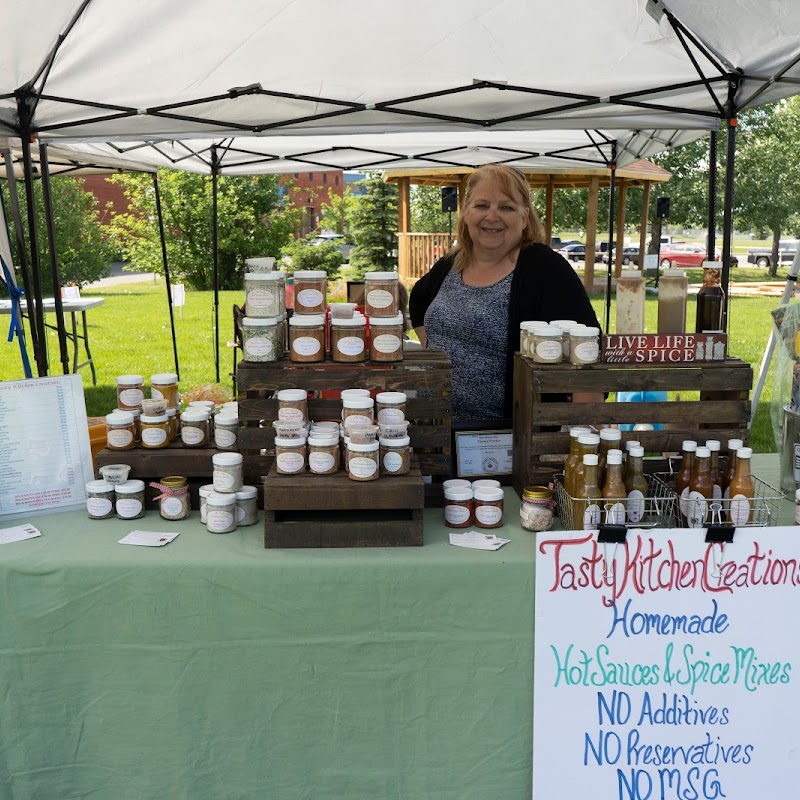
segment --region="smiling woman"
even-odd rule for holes
[[[575,319],[593,327],[600,327],[582,284],[567,261],[545,244],[544,230],[532,206],[525,176],[514,168],[492,165],[476,169],[467,182],[464,204],[458,220],[458,246],[440,261],[413,288],[408,311],[422,345],[446,350],[453,365],[453,422],[497,421],[500,426],[511,418],[513,353],[519,349],[520,321],[531,320]]]

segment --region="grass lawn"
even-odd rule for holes
[[[106,303],[87,313],[90,342],[99,384],[93,388],[88,367],[82,368],[88,415],[101,416],[116,406],[115,379],[117,375],[129,373],[142,374],[148,382],[151,373],[175,371],[164,286],[160,283],[133,284],[82,292],[83,297],[103,296]],[[187,292],[183,320],[176,309],[176,331],[180,364],[181,391],[206,388],[233,395],[231,378],[233,355],[226,343],[233,339],[232,305],[244,302],[243,292],[230,291],[219,294],[220,344],[220,384],[216,387],[213,350],[213,294],[209,292]],[[729,353],[752,364],[757,374],[770,332],[771,312],[778,304],[778,298],[750,297],[732,297]],[[769,416],[772,383],[770,370],[751,433],[755,452],[775,452]],[[23,377],[17,343],[4,343],[0,349],[0,380],[14,380]],[[60,374],[57,338],[54,331],[48,331],[51,374]],[[657,300],[648,296],[646,330],[656,330]],[[603,297],[596,297],[593,303],[601,322],[605,314]],[[694,321],[694,298],[690,297],[687,319]]]

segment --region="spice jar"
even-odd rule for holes
[[[342,318],[330,317],[330,339],[331,357],[334,362],[351,363],[362,362],[366,360],[366,318],[361,314],[348,318]]]
[[[235,493],[236,503],[236,521],[237,527],[249,526],[255,524],[258,520],[257,497],[257,489],[253,486],[245,485],[240,490]]]
[[[123,375],[116,378],[117,404],[121,410],[140,409],[141,403],[144,398],[144,394],[143,390],[144,380],[143,376],[139,375]]]
[[[357,427],[370,426],[374,424],[374,400],[370,397],[353,397],[349,396],[343,399],[343,405],[342,418],[345,429]]]
[[[135,519],[143,517],[145,513],[145,485],[143,481],[135,479],[121,484],[115,484],[115,508],[117,517],[123,519]]]
[[[318,475],[335,474],[339,468],[339,435],[327,435],[322,433],[318,435],[311,435],[308,440],[308,469],[310,473]]]
[[[473,492],[470,486],[456,486],[451,484],[444,492],[444,518],[446,526],[452,528],[464,528],[470,526],[473,521]]]
[[[531,350],[531,356],[536,363],[560,363],[562,360],[562,334],[560,329],[551,325],[542,325],[538,326],[534,326]]]
[[[156,416],[141,415],[142,438],[141,442],[142,448],[153,449],[160,449],[169,446],[169,424],[167,414]]]
[[[637,269],[622,270],[617,282],[616,301],[616,334],[640,334],[644,332],[645,322],[645,311],[646,293],[645,280],[641,271]]]
[[[355,444],[350,442],[347,447],[348,456],[347,461],[348,477],[355,481],[367,481],[376,480],[379,476],[379,441],[366,444]]]
[[[86,505],[89,518],[98,520],[112,518],[114,514],[115,485],[104,480],[93,480],[86,483]]]
[[[307,270],[294,272],[293,276],[294,296],[294,309],[295,315],[312,314],[324,314],[326,307],[326,273],[322,271]]]
[[[405,475],[409,473],[410,469],[410,437],[405,437],[396,439],[387,439],[383,438],[379,439],[380,449],[381,475]]]
[[[341,389],[340,396],[343,402],[344,401],[351,398],[359,397],[368,398],[372,395],[368,389],[355,388]]]
[[[207,484],[200,487],[198,491],[199,496],[200,514],[200,519],[202,524],[206,524],[207,520],[206,515],[207,498],[213,491],[213,484]]]
[[[479,479],[472,482],[471,484],[473,491],[479,488],[500,488],[501,484],[500,481],[492,479]]]
[[[370,336],[370,360],[387,363],[402,361],[403,357],[403,339],[405,326],[403,316],[401,313],[394,316],[382,317],[369,316]]]
[[[562,362],[569,362],[570,358],[570,330],[579,323],[574,320],[554,320],[549,323],[562,331]]]
[[[369,272],[364,275],[365,289],[365,311],[368,316],[383,317],[393,317],[397,315],[399,310],[398,300],[399,296],[398,283],[398,272]]]
[[[520,524],[524,529],[537,532],[549,530],[553,521],[555,503],[552,490],[545,486],[528,486],[523,489],[520,511]]]
[[[138,409],[130,409],[126,410],[117,408],[115,411],[130,414],[133,418],[134,440],[135,444],[141,442],[141,416],[142,412]]]
[[[106,415],[107,443],[108,450],[127,450],[134,447],[134,425],[133,416],[130,412],[124,411],[116,411]]]
[[[214,435],[214,442],[217,449],[222,450],[236,450],[238,443],[238,435],[239,421],[237,415],[225,413],[221,413],[215,416]]]
[[[228,533],[233,531],[237,528],[236,513],[236,493],[229,493],[211,492],[206,499],[206,526],[208,531],[212,533]]]
[[[312,363],[324,361],[325,353],[325,321],[322,315],[311,315],[303,316],[295,313],[289,320],[290,360],[297,363]]]
[[[570,331],[570,363],[577,365],[585,365],[597,363],[599,360],[599,329],[594,327],[579,327],[575,326]]]
[[[209,442],[209,430],[210,424],[207,412],[201,409],[191,409],[191,408],[181,414],[181,440],[186,447],[207,447]]]
[[[304,473],[306,470],[306,448],[307,440],[304,438],[282,438],[276,437],[274,441],[275,445],[276,457],[275,463],[277,473],[287,475]]]
[[[441,483],[443,492],[447,491],[454,488],[465,488],[472,489],[472,484],[469,480],[457,478],[447,479]]]
[[[156,399],[163,399],[167,401],[167,408],[180,408],[180,403],[178,393],[178,375],[174,373],[160,373],[151,375],[150,382],[150,390],[151,398]]]
[[[212,480],[215,492],[229,493],[239,491],[243,484],[243,456],[239,453],[230,453],[226,452],[212,455]]]
[[[307,392],[305,389],[285,389],[277,392],[278,406],[278,421],[299,423],[306,424],[308,417]]]
[[[283,333],[281,326],[282,317],[261,318],[248,316],[242,319],[242,340],[243,360],[247,362],[261,363],[278,361],[282,356],[284,348]]]
[[[497,528],[503,526],[503,507],[504,493],[502,488],[480,487],[473,490],[475,523],[478,527],[487,528]]]
[[[375,399],[377,410],[377,421],[381,424],[399,423],[405,420],[407,398],[405,393],[401,392],[382,392],[377,394]]]
[[[245,313],[248,318],[272,318],[277,317],[285,311],[285,272],[252,272],[244,275],[246,296],[245,305]]]
[[[153,499],[158,500],[161,518],[172,521],[188,518],[190,508],[187,477],[182,476],[166,476],[159,482],[151,482],[150,486],[161,492]]]

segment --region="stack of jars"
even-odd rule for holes
[[[118,407],[106,416],[108,450],[128,450],[138,445],[148,449],[163,449],[178,437],[180,400],[178,392],[178,376],[174,373],[158,373],[150,377],[150,398],[144,398],[144,376],[134,374],[118,376],[116,380]]]
[[[258,518],[257,509],[257,490],[255,486],[244,485],[243,476],[243,456],[237,452],[221,452],[212,456],[212,483],[203,486],[199,489],[201,521],[205,523],[208,531],[212,533],[230,533],[238,527],[255,524]]]
[[[566,362],[578,365],[598,363],[600,357],[599,338],[600,332],[598,328],[590,327],[572,320],[555,320],[551,322],[535,321],[525,321],[520,324],[520,353],[538,363],[557,363]]]
[[[464,528],[474,525],[481,528],[498,528],[504,525],[503,510],[504,492],[499,481],[491,479],[481,479],[471,482],[465,479],[451,479],[443,482],[444,498],[444,519],[446,527],[455,528]]]
[[[285,354],[287,344],[286,309],[286,272],[272,271],[274,258],[249,259],[249,261],[262,263],[248,265],[250,271],[245,274],[245,315],[242,320],[242,344],[244,361],[259,363],[277,361]]]

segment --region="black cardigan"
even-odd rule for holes
[[[506,378],[504,409],[510,419],[513,402],[513,358],[520,345],[520,322],[532,320],[548,321],[559,319],[572,319],[590,326],[600,327],[596,316],[582,283],[572,267],[564,258],[544,244],[530,244],[521,250],[513,274],[510,290],[508,317]],[[414,328],[424,325],[425,312],[437,294],[452,265],[452,256],[448,255],[436,262],[426,274],[414,286],[409,299],[409,314]]]

